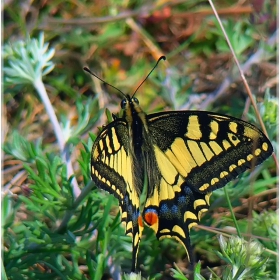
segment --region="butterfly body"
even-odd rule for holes
[[[230,181],[246,170],[263,162],[273,151],[271,144],[267,138],[259,129],[244,121],[231,117],[208,112],[196,111],[177,111],[163,112],[147,115],[142,110],[137,99],[126,95],[122,102],[121,106],[124,111],[122,118],[115,117],[113,122],[104,127],[96,139],[92,149],[91,166],[91,176],[96,185],[114,195],[119,201],[122,217],[126,230],[126,234],[132,236],[133,256],[132,264],[135,271],[137,253],[143,229],[144,223],[153,229],[158,239],[174,237],[184,246],[191,263],[193,260],[189,235],[190,228],[198,223],[203,212],[208,211],[211,192],[216,189],[224,186]],[[141,205],[140,198],[145,183],[147,188],[144,205]]]
[[[148,172],[152,168],[156,168],[156,164],[154,160],[154,151],[152,145],[151,139],[149,137],[149,129],[147,121],[147,115],[144,113],[139,105],[139,101],[135,98],[131,98],[128,96],[122,101],[121,105],[124,112],[122,119],[127,121],[127,128],[129,136],[130,141],[129,146],[129,152],[132,157],[132,161],[133,167],[132,171],[133,173],[133,183],[136,189],[139,196],[140,196],[143,187],[144,181],[145,172],[147,172],[148,182],[148,186],[152,186],[158,183],[157,172]]]

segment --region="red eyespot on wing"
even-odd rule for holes
[[[157,223],[158,223],[158,215],[156,210],[152,209],[149,209],[145,211],[145,213],[144,218],[147,224],[151,226]]]

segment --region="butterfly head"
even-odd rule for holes
[[[135,97],[134,96],[130,97],[129,95],[125,95],[125,98],[123,98],[120,104],[122,109],[124,112],[124,116],[134,115],[135,113],[138,114],[142,112],[142,110],[140,106],[139,105],[139,100]]]
[[[138,99],[135,97],[134,97],[136,93],[138,90],[147,79],[153,71],[157,66],[160,60],[166,60],[166,58],[165,56],[161,56],[158,60],[156,64],[146,77],[140,84],[136,89],[131,97],[127,94],[125,94],[119,90],[124,96],[124,98],[121,102],[121,107],[124,111],[128,113],[129,112],[129,108],[132,113],[135,112],[139,113],[142,112],[141,108],[140,108]]]
[[[121,104],[120,104],[122,109],[125,110],[126,110],[128,106],[132,106],[139,105],[139,100],[135,97],[130,97],[129,95],[125,95],[125,97],[126,98],[122,99]]]

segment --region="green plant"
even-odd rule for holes
[[[85,260],[88,265],[88,272],[92,279],[100,279],[108,259],[107,250],[115,228],[119,224],[117,215],[113,220],[107,214],[112,208],[112,198],[108,197],[102,200],[97,193],[92,192],[93,185],[89,179],[89,170],[90,148],[93,142],[83,143],[85,151],[81,151],[81,157],[78,161],[85,186],[82,192],[74,188],[77,183],[73,174],[69,173],[72,169],[71,162],[67,155],[70,151],[70,145],[79,143],[78,137],[94,123],[96,119],[91,117],[92,109],[95,104],[95,100],[90,101],[84,106],[81,102],[77,102],[77,110],[80,116],[76,126],[70,126],[67,118],[61,117],[63,128],[61,128],[49,99],[41,78],[54,67],[50,60],[54,50],[49,51],[43,41],[42,33],[38,39],[29,39],[8,47],[4,48],[8,66],[4,70],[7,85],[14,84],[32,84],[40,95],[54,127],[60,148],[60,155],[56,156],[56,151],[52,151],[39,140],[36,144],[29,141],[16,130],[10,135],[10,139],[3,148],[6,153],[23,162],[23,167],[28,176],[29,180],[27,196],[21,195],[14,201],[13,197],[8,192],[4,198],[3,210],[4,220],[3,226],[6,251],[4,249],[4,263],[6,276],[10,279],[21,279],[25,277],[29,279],[40,278],[47,272],[48,276],[63,279],[85,279],[85,273],[78,269],[78,262],[80,257],[86,256]],[[30,217],[23,222],[17,221],[18,211]],[[100,214],[100,205],[104,205],[105,216]],[[124,249],[115,245],[115,250],[120,251]],[[86,196],[88,202],[81,204]],[[110,230],[106,230],[109,222],[111,226]],[[43,71],[48,65],[48,71]]]
[[[227,241],[223,236],[219,236],[219,243],[221,248],[221,252],[216,252],[219,256],[222,259],[228,264],[225,268],[222,274],[222,278],[216,276],[212,279],[240,279],[263,279],[264,276],[266,279],[270,279],[269,273],[266,269],[267,258],[263,257],[262,255],[264,251],[262,247],[255,241],[251,241],[247,242],[241,238],[232,236]]]

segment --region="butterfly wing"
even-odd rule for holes
[[[173,237],[180,241],[185,247],[191,262],[193,261],[189,236],[189,229],[198,222],[202,213],[209,209],[209,199],[212,191],[223,186],[247,169],[259,164],[271,155],[273,149],[268,139],[259,129],[248,123],[235,118],[208,112],[188,111],[173,111],[148,115],[148,125],[161,178],[159,183],[150,194],[146,202],[143,213],[144,221],[155,230],[158,238]]]
[[[175,167],[179,174],[185,178],[188,185],[197,191],[202,192],[210,192],[218,188],[220,188],[246,170],[261,163],[270,156],[273,151],[272,145],[263,132],[251,124],[236,118],[223,115],[218,115],[210,112],[192,111],[174,111],[149,115],[149,127],[151,136],[155,144],[165,155]]]
[[[132,237],[133,243],[133,271],[135,268],[136,260],[139,244],[141,238],[143,227],[142,222],[138,223],[139,217],[139,196],[136,191],[133,179],[132,171],[133,165],[130,147],[129,137],[126,120],[122,119],[117,119],[105,127],[98,136],[92,148],[91,161],[91,173],[92,179],[98,187],[114,195],[119,201],[120,209],[122,214],[121,219],[124,224],[125,224],[126,234]]]

